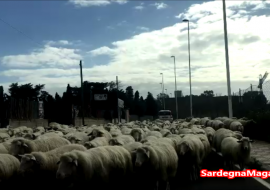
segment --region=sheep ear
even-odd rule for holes
[[[28,148],[28,145],[24,143],[23,146],[27,148]]]
[[[32,161],[37,161],[35,157],[33,155],[31,158]]]
[[[60,164],[60,160],[55,164],[59,165]]]
[[[145,151],[146,156],[149,158],[150,157],[150,153],[148,148],[147,147],[143,147],[143,148]]]
[[[239,143],[240,143],[243,141],[241,140],[236,141]]]
[[[77,160],[74,159],[72,162],[74,163],[77,168],[78,164]]]

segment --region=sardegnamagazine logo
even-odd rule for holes
[[[204,169],[200,171],[200,176],[203,177],[227,177],[229,179],[234,179],[236,177],[259,177],[263,179],[270,177],[270,171],[258,171],[254,169],[252,170],[248,170],[250,169],[243,171],[225,171],[222,169],[221,169],[218,171],[209,171],[205,169]]]

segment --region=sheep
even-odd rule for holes
[[[132,129],[127,127],[122,127],[121,129],[121,133],[124,135],[130,135],[132,131]]]
[[[206,124],[206,127],[213,127],[213,122],[216,120],[208,120]]]
[[[7,181],[9,180],[16,175],[17,175],[19,170],[20,164],[19,160],[15,157],[9,154],[0,154],[0,182]]]
[[[179,158],[179,162],[182,164],[178,166],[184,167],[183,170],[186,169],[189,174],[190,180],[197,180],[198,178],[198,172],[202,163],[202,161],[205,155],[204,150],[204,145],[200,139],[197,135],[190,134],[186,134],[177,145],[177,149],[176,150]]]
[[[211,146],[209,141],[206,135],[204,134],[196,134],[196,136],[198,136],[202,142],[204,146],[204,158],[202,159],[206,159],[209,154],[210,154],[211,150]]]
[[[131,142],[129,143],[128,143],[122,146],[131,153],[135,151],[144,144],[140,143],[141,142]]]
[[[209,118],[205,118],[207,117],[203,118],[200,120],[200,125],[202,125],[206,127],[206,125],[209,120]]]
[[[120,131],[118,128],[111,128],[110,131],[110,135],[111,133],[112,137],[118,137],[116,136],[122,135],[121,129]]]
[[[60,158],[58,165],[58,169],[56,173],[56,177],[58,180],[65,181],[70,184],[73,183],[75,187],[78,185],[78,187],[85,187],[89,185],[91,186],[91,189],[107,189],[110,187],[114,189],[119,189],[119,185],[124,187],[121,188],[126,188],[130,181],[129,176],[130,178],[133,169],[132,165],[132,161],[131,154],[124,148],[120,146],[101,146],[85,151],[81,151],[75,150],[71,152],[63,154]]]
[[[195,134],[192,130],[187,128],[182,128],[184,129],[179,129],[178,132],[178,134]]]
[[[109,141],[109,145],[113,146],[117,145],[119,146],[123,146],[123,145],[131,142],[135,142],[135,140],[132,136],[128,135],[122,135],[118,136],[115,138],[110,139]]]
[[[199,125],[200,123],[200,119],[198,118],[192,118],[190,122],[190,124],[194,124]]]
[[[10,137],[10,135],[6,133],[0,133],[0,143],[2,143],[9,139]]]
[[[241,122],[237,121],[233,121],[230,125],[229,129],[233,131],[238,131],[242,133],[244,132],[244,128]]]
[[[157,180],[158,181],[160,182],[159,187],[160,185],[159,189],[165,189],[166,187],[166,182],[171,182],[176,175],[178,166],[178,157],[176,152],[173,146],[172,147],[170,143],[164,141],[162,142],[160,141],[157,145],[156,143],[149,145],[142,145],[144,146],[138,148],[136,152],[136,154],[135,167],[140,170],[138,170],[140,175],[144,176],[148,176],[147,180],[150,184],[154,184]]]
[[[229,129],[230,129],[230,124],[234,121],[236,120],[232,119],[228,118],[227,120],[226,118],[223,122],[224,124],[224,128]]]
[[[67,139],[72,143],[70,144],[76,144],[74,143],[78,144],[82,144],[82,145],[89,140],[89,138],[87,134],[83,132],[77,132],[73,133],[69,135],[68,135]]]
[[[54,180],[55,178],[55,172],[56,174],[58,168],[57,163],[59,160],[61,155],[65,153],[65,152],[69,152],[74,150],[85,151],[87,150],[84,146],[76,144],[68,144],[49,151],[47,152],[31,152],[30,154],[26,154],[21,157],[20,172],[25,176],[23,177],[28,177],[32,180],[39,180],[43,181],[45,178],[47,182],[50,180]]]
[[[195,133],[196,134],[205,134],[205,131],[202,129],[198,128],[194,126],[192,128],[191,126],[191,131]]]
[[[204,128],[205,133],[206,131],[206,135],[208,139],[211,146],[212,146],[213,142],[213,138],[215,133],[215,130],[211,127],[206,127],[207,128]]]
[[[147,132],[144,137],[150,136],[154,136],[158,138],[162,138],[162,134],[160,132],[156,131],[149,131],[151,132]]]
[[[170,130],[166,129],[161,129],[160,132],[161,133],[163,137],[165,137],[171,134],[172,134]]]
[[[221,144],[223,139],[227,137],[233,137],[239,139],[243,138],[242,137],[242,135],[240,133],[234,132],[228,129],[222,128],[218,130],[217,130],[214,135],[213,142],[213,148],[218,152],[222,151],[221,150]]]
[[[103,137],[98,137],[96,138],[91,141],[85,142],[84,145],[87,149],[89,149],[101,146],[107,146],[109,145],[108,140],[107,138]]]
[[[109,141],[112,137],[112,136],[109,132],[104,129],[100,129],[96,128],[95,129],[94,128],[90,134],[89,132],[88,136],[90,136],[89,140],[91,141],[92,140],[95,138],[100,137],[104,137],[108,139]]]
[[[235,163],[239,164],[240,168],[240,170],[243,170],[244,168],[244,164],[246,164],[249,160],[250,158],[251,146],[252,148],[251,143],[254,141],[252,140],[251,140],[247,137],[242,137],[240,140],[233,137],[228,137],[224,139],[223,140],[221,144],[221,152],[223,156],[225,161],[225,165],[228,165],[231,169],[232,167],[232,165],[228,163],[236,164]]]
[[[54,137],[46,139],[29,140],[21,138],[14,139],[11,144],[10,151],[8,152],[12,155],[17,157],[17,156],[36,151],[45,152],[52,150],[61,146],[70,144],[71,143],[67,140],[63,138],[59,137]]]
[[[11,138],[2,143],[0,143],[0,154],[8,154],[10,150],[11,146],[11,142],[15,139],[13,138]]]
[[[45,132],[45,128],[41,126],[36,127],[33,131],[34,133],[39,132]]]
[[[59,137],[63,137],[63,133],[58,131],[54,131],[56,132],[49,132],[41,135],[37,137],[36,137],[34,132],[33,136],[34,134],[34,139],[38,139],[38,140],[42,139],[46,139],[54,137],[56,138]]]
[[[213,120],[212,125],[212,127],[216,130],[217,130],[224,127],[224,123],[222,121],[218,120]]]
[[[146,137],[145,137],[139,142],[143,143],[149,141],[154,141],[158,139],[158,137],[154,136],[148,136]]]

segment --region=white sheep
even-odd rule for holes
[[[167,182],[171,182],[175,177],[177,172],[178,166],[178,157],[176,152],[173,146],[172,147],[169,143],[163,142],[158,143],[160,144],[143,145],[143,146],[138,148],[136,152],[136,155],[135,166],[137,170],[139,175],[143,178],[147,179],[148,180],[144,182],[154,186],[158,180],[159,184],[159,189],[165,189],[167,184]]]
[[[132,131],[132,129],[127,127],[122,127],[121,129],[121,133],[124,135],[130,135]]]
[[[181,127],[178,131],[178,134],[195,134],[191,129],[185,128],[181,129]]]
[[[241,139],[242,137],[242,135],[236,132],[232,131],[228,129],[222,128],[221,128],[215,132],[213,140],[213,148],[218,152],[222,151],[221,150],[221,144],[223,139],[227,137],[234,137],[238,139]]]
[[[96,138],[91,141],[85,142],[84,145],[87,149],[89,149],[101,146],[108,146],[109,144],[108,139],[104,137],[98,137]]]
[[[205,133],[206,131],[206,135],[208,139],[211,146],[212,146],[213,142],[214,134],[215,134],[215,130],[211,127],[206,127],[207,128],[204,128]]]
[[[216,130],[221,129],[219,128],[224,128],[224,123],[222,121],[218,120],[213,120],[212,125],[212,127]]]
[[[163,137],[161,133],[157,131],[150,131],[146,133],[145,132],[144,138],[148,136],[154,136],[158,138],[162,138]]]
[[[234,121],[236,120],[229,118],[224,120],[223,119],[224,127],[224,128],[229,129],[230,129],[230,124]]]
[[[192,126],[191,128],[191,132],[192,131],[196,134],[206,134],[204,130],[195,126]]]
[[[109,140],[109,145],[113,146],[117,145],[118,146],[123,146],[123,145],[131,142],[135,142],[135,138],[134,140],[133,136],[129,135],[120,135],[116,137]]]
[[[56,174],[58,168],[57,163],[59,160],[62,154],[75,150],[84,151],[88,150],[84,147],[84,146],[76,144],[68,144],[49,151],[47,152],[31,152],[30,154],[26,154],[21,157],[20,172],[21,173],[26,177],[31,177],[32,181],[33,179],[38,180],[42,180],[39,182],[42,182],[45,178],[47,182],[53,181],[55,178],[55,172]]]
[[[68,134],[66,135],[66,139],[67,139],[73,144],[82,144],[82,145],[89,140],[89,138],[87,134],[83,132],[73,132],[75,133]]]
[[[242,133],[244,132],[244,128],[241,122],[237,121],[233,121],[230,125],[229,129],[233,131],[238,131]]]
[[[20,165],[20,164],[19,160],[15,157],[9,154],[0,154],[0,183],[1,183],[8,180],[18,174],[19,169]]]
[[[234,169],[233,168],[232,164],[239,164],[241,170],[245,169],[244,168],[244,165],[248,162],[250,158],[251,146],[251,142],[253,142],[253,140],[251,140],[247,137],[242,137],[241,140],[237,139],[233,137],[228,137],[224,139],[223,140],[221,144],[221,152],[223,156],[225,161],[225,165],[229,166],[230,169]]]
[[[95,138],[100,137],[104,137],[108,139],[109,141],[112,137],[112,136],[107,130],[100,128],[97,128],[93,129],[91,133],[90,133],[87,135],[91,137],[89,138],[90,142],[92,140]]]
[[[17,156],[22,155],[28,153],[39,151],[42,152],[46,152],[64,145],[67,145],[71,143],[67,140],[63,138],[59,137],[53,137],[51,138],[45,139],[29,140],[21,138],[14,139],[11,144],[10,151],[8,152],[12,155]]]
[[[186,134],[177,145],[177,152],[181,165],[179,165],[179,169],[184,171],[185,172],[189,172],[189,179],[192,180],[197,180],[198,178],[199,170],[201,166],[204,156],[205,158],[204,145],[200,139],[197,135],[190,134]]]
[[[55,131],[51,132],[45,133],[41,135],[36,137],[34,132],[33,136],[34,134],[34,139],[46,139],[54,137],[56,138],[59,137],[63,137],[63,133],[58,131]]]
[[[67,185],[71,184],[73,183],[75,187],[86,187],[90,185],[92,189],[105,189],[109,188],[118,189],[126,188],[130,182],[130,178],[133,171],[131,154],[124,148],[120,146],[101,146],[96,148],[90,149],[86,151],[79,151],[75,150],[71,152],[63,154],[60,159],[56,176],[57,179],[63,181],[66,179]]]
[[[168,135],[172,134],[170,130],[168,129],[161,129],[160,132],[161,133],[163,137],[167,137]]]
[[[10,135],[7,133],[0,133],[0,143],[2,143],[6,141],[10,138]]]

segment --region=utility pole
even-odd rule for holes
[[[82,62],[80,59],[80,65],[79,63],[80,67],[80,71],[81,83],[81,102],[82,116],[82,125],[85,125],[84,120],[84,94],[83,85],[83,81],[82,66]]]
[[[229,60],[228,43],[227,30],[227,26],[226,11],[226,7],[225,0],[223,0],[223,12],[224,28],[224,33],[225,49],[226,65],[227,81],[228,100],[229,116],[229,118],[232,118],[233,116],[232,102],[231,93],[230,71]]]
[[[118,93],[118,76],[116,76],[116,80],[117,90],[117,111],[118,119],[118,123],[120,123],[120,117],[119,110],[119,106]]]

